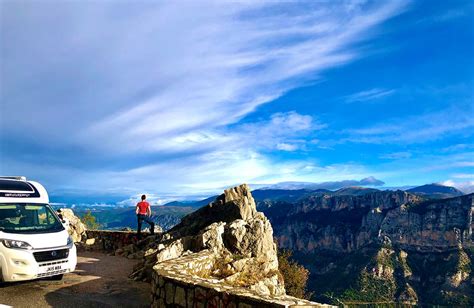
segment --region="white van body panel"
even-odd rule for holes
[[[69,235],[66,229],[59,231],[44,233],[39,232],[35,233],[20,233],[4,232],[0,230],[0,281],[17,281],[28,280],[59,275],[74,271],[77,263],[77,253],[75,245],[68,241]],[[0,205],[5,204],[49,204],[49,198],[46,189],[39,183],[31,181],[28,182],[24,181],[33,187],[35,193],[30,195],[24,191],[9,191],[1,190]],[[5,246],[2,240],[9,240],[22,241],[28,243],[32,249],[9,248]]]
[[[30,244],[35,250],[49,248],[59,247],[66,246],[67,244],[69,234],[66,229],[62,231],[53,233],[26,234],[20,234],[8,233],[0,231],[0,239],[5,239],[18,240],[26,242]]]
[[[75,245],[69,248],[65,246],[61,247],[57,247],[53,250],[52,249],[34,250],[24,250],[7,248],[0,243],[0,280],[8,282],[30,280],[64,274],[74,271],[77,263],[77,253]],[[49,251],[55,251],[62,250],[65,249],[69,249],[69,253],[67,257],[58,260],[39,262],[35,259],[34,254],[39,252],[48,253]],[[31,239],[29,243],[34,242],[35,241]]]
[[[47,192],[45,188],[40,183],[32,181],[28,181],[27,183],[32,184],[37,191],[39,192],[40,196],[38,197],[25,198],[25,197],[18,198],[18,197],[6,197],[0,196],[0,204],[5,203],[19,203],[17,202],[26,203],[36,203],[49,204],[49,197]],[[24,192],[18,191],[7,191],[13,195],[17,194],[24,194]]]

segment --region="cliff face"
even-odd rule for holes
[[[472,226],[473,194],[449,199],[424,201],[420,196],[401,191],[367,192],[361,195],[338,195],[323,193],[308,196],[293,203],[277,201],[259,202],[259,208],[271,219],[280,248],[292,248],[297,259],[311,271],[310,288],[318,294],[326,293],[328,298],[337,298],[347,302],[384,301],[391,301],[435,303],[463,303],[472,301],[473,290],[471,273],[472,245]]]
[[[394,192],[379,192],[371,193],[360,196],[334,196],[323,194],[308,197],[293,204],[282,202],[271,203],[267,202],[260,203],[259,207],[271,220],[275,227],[275,234],[280,247],[288,248],[303,252],[311,252],[320,249],[341,252],[351,252],[371,244],[385,241],[389,241],[403,248],[420,251],[441,251],[457,247],[458,243],[471,240],[472,232],[472,195],[440,200],[422,201],[421,197],[405,192],[398,191]]]
[[[442,252],[454,249],[463,244],[469,245],[472,241],[472,212],[474,209],[473,194],[449,199],[428,201],[415,204],[403,205],[388,212],[382,221],[380,228],[382,236],[387,236],[395,244],[399,247],[409,250],[424,251],[438,251]]]
[[[271,219],[273,224],[279,227],[274,231],[280,247],[306,252],[322,249],[344,252],[350,252],[365,246],[377,240],[384,218],[389,211],[399,208],[402,204],[409,204],[419,201],[420,197],[401,191],[394,192],[377,192],[360,195],[332,195],[324,193],[310,196],[292,204],[284,202],[273,204],[266,202],[259,204],[260,208]]]

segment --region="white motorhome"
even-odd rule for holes
[[[50,207],[48,194],[43,186],[37,182],[27,181],[25,177],[0,177],[0,281],[20,281],[48,277],[55,279],[62,279],[63,274],[74,271],[77,261],[76,248],[71,238],[54,210]]]

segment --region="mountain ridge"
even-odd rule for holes
[[[465,193],[459,190],[454,187],[444,185],[437,183],[433,183],[431,184],[427,184],[416,187],[406,190],[408,192],[418,194],[425,196],[429,198],[444,198],[455,197],[463,195]]]

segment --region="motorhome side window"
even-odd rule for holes
[[[65,230],[61,223],[54,214],[49,206],[45,204],[0,204],[0,230],[4,232],[17,233],[55,232]]]

